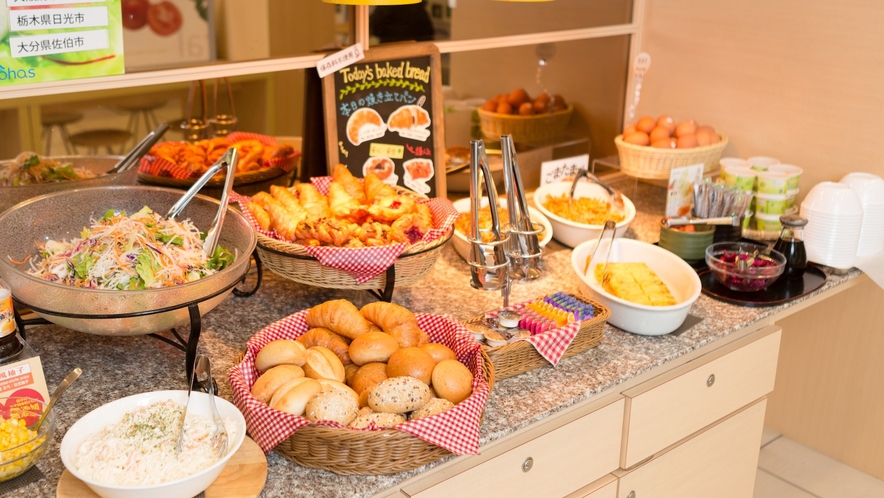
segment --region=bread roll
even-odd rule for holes
[[[318,380],[322,386],[322,392],[333,391],[340,392],[349,396],[353,399],[354,403],[358,402],[359,396],[352,388],[340,382],[333,380],[323,378]]]
[[[275,391],[283,385],[292,380],[304,377],[304,372],[301,367],[294,365],[279,365],[269,369],[260,376],[255,382],[252,387],[251,392],[254,397],[265,403],[269,403]]]
[[[369,396],[373,388],[377,386],[377,383],[365,389],[359,396],[358,401],[358,407],[363,408],[367,407],[370,409],[368,402]]]
[[[422,349],[417,347],[410,347],[397,350],[389,359],[386,372],[388,377],[393,377],[408,376],[416,378],[429,385],[431,381],[431,376],[436,364],[431,355]]]
[[[405,422],[405,418],[400,415],[392,413],[375,413],[377,412],[358,416],[349,426],[353,428],[365,428],[369,426],[371,422],[375,422],[376,425],[381,428],[388,428]]]
[[[258,353],[255,360],[255,367],[260,372],[264,372],[275,366],[283,364],[291,364],[299,366],[303,366],[306,362],[307,356],[306,348],[301,344],[291,340],[284,339],[280,340],[272,341],[264,346]]]
[[[438,398],[432,398],[432,399],[409,415],[409,420],[416,420],[441,413],[453,407],[455,405],[446,399]]]
[[[324,378],[343,382],[345,378],[344,366],[335,354],[328,349],[320,346],[315,346],[307,350],[307,360],[303,367],[306,377],[314,379]]]
[[[350,345],[349,350],[349,354],[352,362],[358,365],[363,365],[368,363],[377,362],[385,363],[395,351],[399,349],[399,344],[397,340],[390,335],[383,332],[369,332],[354,339]]]
[[[386,373],[387,365],[384,363],[368,363],[360,368],[354,376],[350,385],[359,395],[368,388],[381,382],[388,378]]]
[[[473,375],[467,367],[455,360],[443,360],[437,364],[432,374],[432,380],[434,389],[438,396],[456,404],[465,399],[472,393],[472,387]]]
[[[276,392],[270,402],[270,408],[296,415],[301,415],[305,412],[306,406],[310,399],[321,391],[321,385],[318,381],[307,378],[300,378],[291,381],[280,387]]]
[[[368,398],[368,404],[374,411],[385,413],[403,413],[412,411],[422,406],[432,398],[427,384],[413,377],[402,376],[387,379],[371,389]]]
[[[435,343],[427,343],[419,347],[429,353],[433,358],[436,363],[446,359],[458,360],[453,350],[443,344]]]
[[[344,365],[351,363],[348,351],[348,341],[341,336],[325,328],[314,328],[309,330],[295,340],[300,343],[307,349],[314,346],[321,346],[326,348],[335,353]]]
[[[305,408],[304,417],[313,422],[324,420],[337,422],[345,426],[351,423],[356,417],[356,413],[358,409],[356,400],[348,394],[341,391],[333,390],[323,391],[313,396],[308,402]]]
[[[376,302],[365,305],[359,312],[367,319],[378,326],[385,332],[396,338],[402,348],[424,345],[429,341],[428,335],[420,329],[414,314],[406,308],[392,303]]]
[[[340,299],[325,302],[309,309],[305,317],[307,325],[313,327],[323,327],[343,336],[353,339],[370,330],[371,324],[359,311],[353,304],[346,300]]]
[[[370,407],[366,406],[360,408],[357,412],[357,417],[365,415],[368,415],[372,413],[376,413]]]
[[[344,365],[345,371],[345,382],[348,386],[352,384],[352,380],[356,373],[361,367],[351,362]]]

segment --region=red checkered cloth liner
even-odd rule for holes
[[[576,336],[581,326],[581,322],[575,321],[565,326],[550,330],[540,334],[532,335],[529,339],[523,339],[533,345],[537,352],[554,366],[556,366],[569,346]],[[518,312],[537,300],[536,299],[514,305],[504,309]],[[502,309],[491,313],[492,316],[496,316]]]
[[[368,282],[386,271],[407,248],[413,253],[444,236],[453,226],[459,214],[449,200],[441,198],[420,199],[416,201],[426,204],[431,210],[435,228],[427,232],[421,240],[410,246],[404,243],[385,246],[354,248],[300,246],[322,264],[344,271],[352,275],[358,284]],[[245,205],[250,201],[250,197],[234,193],[229,201],[239,203],[241,212],[259,234],[282,241],[289,242],[272,231],[266,231],[261,229]],[[322,194],[327,195],[328,186],[331,182],[331,177],[311,178],[311,181]]]
[[[403,431],[429,443],[446,449],[456,454],[478,454],[480,422],[490,391],[482,373],[481,348],[464,327],[451,317],[422,313],[415,313],[420,328],[429,334],[431,341],[447,345],[455,352],[459,360],[470,369],[474,377],[472,394],[465,400],[441,414],[397,425],[393,429]],[[247,343],[247,350],[241,363],[233,367],[229,373],[229,379],[233,388],[233,402],[244,415],[249,434],[266,453],[310,423],[306,418],[274,410],[250,394],[251,387],[259,375],[254,365],[255,358],[262,347],[273,340],[297,338],[309,329],[304,320],[307,311],[303,310],[269,325],[254,335]],[[346,428],[335,422],[320,421],[316,424],[347,430],[359,430],[372,431],[383,430],[372,423],[365,429]]]

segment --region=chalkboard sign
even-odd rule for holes
[[[357,177],[364,177],[369,171],[377,174],[385,183],[402,186],[431,197],[445,197],[444,121],[441,94],[440,54],[434,44],[408,44],[367,49],[364,59],[325,77],[323,87],[329,171],[337,164],[344,164]]]

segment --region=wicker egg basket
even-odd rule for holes
[[[526,116],[501,114],[487,111],[481,108],[477,109],[480,120],[481,129],[484,136],[490,140],[499,140],[502,135],[512,135],[514,142],[530,142],[550,139],[564,134],[573,113],[573,106],[569,104],[565,110]]]
[[[703,163],[705,173],[711,172],[716,167],[721,156],[728,143],[728,138],[720,133],[721,141],[715,144],[687,149],[666,149],[636,145],[624,142],[622,135],[618,135],[614,141],[619,153],[620,167],[622,172],[627,175],[638,178],[658,180],[668,180],[670,176],[670,171],[674,168]]]

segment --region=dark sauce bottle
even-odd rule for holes
[[[797,279],[802,277],[805,271],[807,264],[807,257],[804,242],[803,230],[809,221],[798,215],[792,214],[780,216],[780,220],[783,226],[780,236],[773,248],[784,255],[786,259],[786,264],[783,276],[787,279]]]

